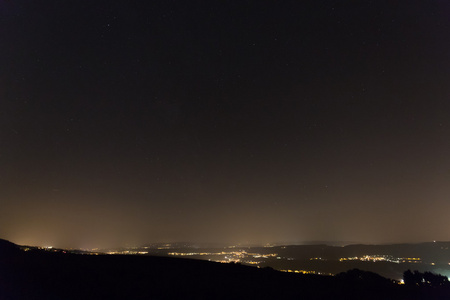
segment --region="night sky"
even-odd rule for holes
[[[342,240],[368,243],[413,242],[450,239],[450,2],[443,0],[415,1],[324,0],[298,1],[141,1],[0,0],[0,237],[21,244],[83,247],[177,241],[247,243],[326,241]]]

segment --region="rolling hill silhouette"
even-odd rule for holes
[[[258,268],[234,264],[222,264],[213,262],[179,258],[124,255],[99,255],[75,254],[32,249],[28,251],[21,250],[19,246],[4,240],[0,240],[0,299],[8,300],[23,299],[196,299],[449,299],[448,288],[437,289],[401,286],[374,273],[354,270],[334,276],[304,275],[279,272],[269,268]]]

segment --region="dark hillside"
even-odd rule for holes
[[[9,255],[15,253],[19,250],[19,247],[13,243],[10,242],[2,239],[0,239],[0,258],[4,258],[5,255]]]
[[[0,240],[0,299],[130,299],[430,299],[431,293],[419,295],[413,289],[407,289],[375,274],[356,270],[340,276],[332,277],[312,275],[301,275],[278,272],[268,268],[262,269],[234,264],[226,264],[177,258],[123,255],[87,255],[52,252],[41,250],[23,251],[13,244]]]

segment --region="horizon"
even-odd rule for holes
[[[398,242],[376,243],[368,243],[353,241],[308,241],[260,243],[249,243],[215,242],[199,242],[177,241],[146,242],[138,244],[134,243],[128,243],[112,245],[101,247],[99,245],[90,247],[77,247],[69,246],[71,247],[58,246],[58,244],[44,243],[46,244],[37,244],[21,243],[1,238],[0,239],[13,243],[19,246],[35,247],[42,248],[67,249],[90,251],[95,249],[102,250],[124,248],[132,248],[134,247],[139,248],[157,245],[170,245],[179,248],[184,246],[204,248],[205,247],[237,247],[235,248],[244,247],[263,247],[268,248],[272,247],[295,246],[312,246],[325,245],[329,247],[363,246],[412,245],[435,243],[450,243],[450,241],[440,240],[412,242]]]

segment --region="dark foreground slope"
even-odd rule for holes
[[[434,299],[446,299],[445,290],[420,290],[397,285],[386,279],[369,272],[354,271],[335,277],[283,273],[267,269],[262,269],[232,264],[222,264],[210,262],[175,258],[167,258],[144,256],[121,256],[68,254],[43,251],[22,251],[15,245],[0,239],[0,300],[15,299]]]

